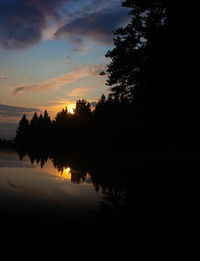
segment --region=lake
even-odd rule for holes
[[[114,216],[116,220],[120,217],[120,221],[122,216],[127,217],[127,180],[123,178],[120,174],[113,170],[113,164],[110,170],[110,165],[95,163],[93,159],[88,161],[85,157],[76,157],[69,155],[62,154],[49,155],[44,153],[34,152],[17,152],[13,150],[0,150],[0,205],[1,213],[0,220],[5,222],[18,223],[57,222],[65,224],[70,224],[75,221],[78,222],[103,222]]]
[[[90,155],[83,153],[51,152],[29,151],[16,151],[8,150],[0,150],[0,215],[1,233],[3,229],[3,239],[8,238],[10,243],[14,235],[15,241],[21,243],[21,237],[25,241],[30,238],[40,242],[42,247],[45,242],[56,242],[64,237],[63,243],[69,248],[69,241],[76,247],[85,243],[87,248],[92,243],[100,248],[105,247],[105,241],[109,249],[113,250],[111,242],[123,243],[128,246],[127,242],[134,237],[138,240],[138,234],[143,238],[149,227],[153,232],[148,234],[150,243],[157,232],[163,234],[163,229],[176,231],[180,227],[184,234],[187,226],[195,231],[199,224],[199,168],[189,167],[173,167],[172,162],[159,160],[160,164],[152,159],[156,158],[151,151],[151,160],[144,160],[144,154],[126,155],[114,155],[96,154],[93,150]],[[96,244],[98,238],[102,243]]]
[[[91,153],[65,152],[18,151],[6,149],[8,150],[0,150],[0,224],[7,224],[6,228],[12,224],[35,224],[40,227],[46,226],[47,230],[59,227],[62,231],[63,227],[78,231],[84,228],[85,232],[92,231],[97,228],[101,231],[120,231],[131,231],[131,227],[138,224],[149,224],[157,226],[161,224],[179,225],[184,220],[197,220],[199,216],[197,207],[199,203],[199,168],[185,168],[172,166],[173,162],[159,160],[159,164],[148,156],[146,161],[143,154],[127,155],[110,155],[103,153],[96,154],[93,150]]]

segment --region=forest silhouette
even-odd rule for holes
[[[46,110],[39,115],[35,113],[30,121],[24,115],[20,121],[14,141],[17,147],[33,148],[38,146],[51,150],[97,151],[116,152],[131,151],[144,148],[171,147],[181,148],[199,146],[199,104],[197,100],[198,94],[193,81],[196,75],[195,70],[191,70],[196,64],[192,60],[187,46],[193,47],[192,37],[195,29],[191,16],[192,7],[184,2],[170,3],[164,0],[148,1],[125,0],[121,5],[130,10],[130,23],[114,32],[114,47],[106,53],[106,57],[110,59],[106,71],[99,74],[107,76],[107,83],[110,91],[107,97],[103,94],[92,111],[90,102],[84,99],[76,101],[76,107],[73,114],[69,113],[67,107],[58,113],[53,121]],[[191,37],[187,36],[189,31]]]

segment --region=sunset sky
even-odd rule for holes
[[[113,47],[113,36],[112,31],[128,23],[128,9],[121,7],[121,0],[0,0],[0,136],[7,138],[13,137],[17,124],[24,112],[29,119],[35,111],[44,111],[46,108],[53,119],[57,112],[67,105],[69,108],[75,105],[76,100],[83,98],[95,103],[103,93],[106,94],[108,88],[105,84],[106,80],[106,76],[100,76],[99,73],[106,68],[108,61],[105,57],[106,52]]]

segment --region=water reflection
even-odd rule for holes
[[[152,216],[159,215],[158,203],[160,186],[159,181],[156,176],[150,175],[146,172],[145,177],[141,170],[135,168],[132,160],[122,158],[118,159],[101,155],[87,154],[58,153],[58,152],[51,153],[33,150],[31,151],[18,151],[18,157],[15,151],[11,154],[0,153],[0,160],[2,157],[2,168],[0,163],[0,210],[6,203],[6,211],[10,210],[16,207],[16,212],[20,214],[19,205],[25,206],[25,211],[29,208],[31,213],[39,211],[39,215],[48,218],[59,212],[53,210],[52,205],[63,209],[67,213],[67,218],[75,212],[81,220],[83,215],[94,216],[101,220],[107,221],[126,224],[128,223],[143,223],[145,216]],[[41,202],[50,202],[50,206],[46,209]],[[8,202],[11,202],[11,195],[13,204],[7,207]],[[61,217],[66,218],[62,211]],[[19,198],[19,204],[14,203]]]
[[[101,197],[99,198],[98,207],[102,213],[111,214],[113,211],[116,215],[116,211],[125,213],[128,206],[128,180],[125,169],[123,174],[120,167],[116,165],[110,164],[106,164],[99,159],[92,157],[84,157],[84,155],[79,155],[61,154],[55,153],[50,154],[42,152],[34,151],[18,151],[19,158],[23,163],[23,158],[28,155],[31,165],[37,164],[42,170],[47,165],[49,160],[52,162],[53,166],[64,180],[69,180],[73,184],[79,185],[82,184],[90,184],[95,192],[101,194]]]
[[[20,151],[17,153],[8,151],[0,152],[0,222],[4,213],[6,213],[6,220],[9,216],[12,223],[14,219],[14,215],[19,215],[24,211],[32,217],[40,216],[45,222],[55,216],[59,218],[60,223],[70,224],[73,219],[73,225],[83,225],[88,218],[101,220],[101,224],[111,224],[115,227],[122,225],[123,229],[125,224],[135,224],[156,221],[161,217],[161,222],[168,222],[168,218],[173,218],[176,213],[176,203],[183,210],[185,210],[185,202],[193,206],[197,203],[199,182],[190,181],[188,187],[188,176],[176,176],[177,168],[149,168],[148,165],[143,168],[136,168],[132,157],[120,158],[109,157],[103,155],[60,153],[50,153],[38,151]],[[190,202],[184,195],[184,203],[180,205],[181,200],[186,190],[188,190],[187,197],[190,194],[196,197],[190,197]],[[183,217],[178,215],[178,219]],[[70,222],[65,221],[70,218]],[[195,173],[198,178],[198,172]],[[197,177],[195,180],[200,181]],[[196,190],[193,190],[194,185]]]

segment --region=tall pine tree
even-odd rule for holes
[[[190,62],[188,51],[188,46],[190,42],[188,35],[189,28],[192,32],[193,26],[190,19],[191,4],[184,1],[148,0],[127,0],[121,5],[130,9],[131,22],[125,28],[120,28],[114,32],[114,48],[107,53],[105,57],[110,58],[107,72],[108,78],[107,83],[111,88],[111,94],[121,100],[126,97],[135,104],[137,126],[145,132],[150,131],[156,135],[160,134],[164,138],[173,136],[175,129],[179,132],[192,125],[190,119],[191,113],[195,111],[192,101],[196,98],[192,95],[191,75],[188,75]]]

